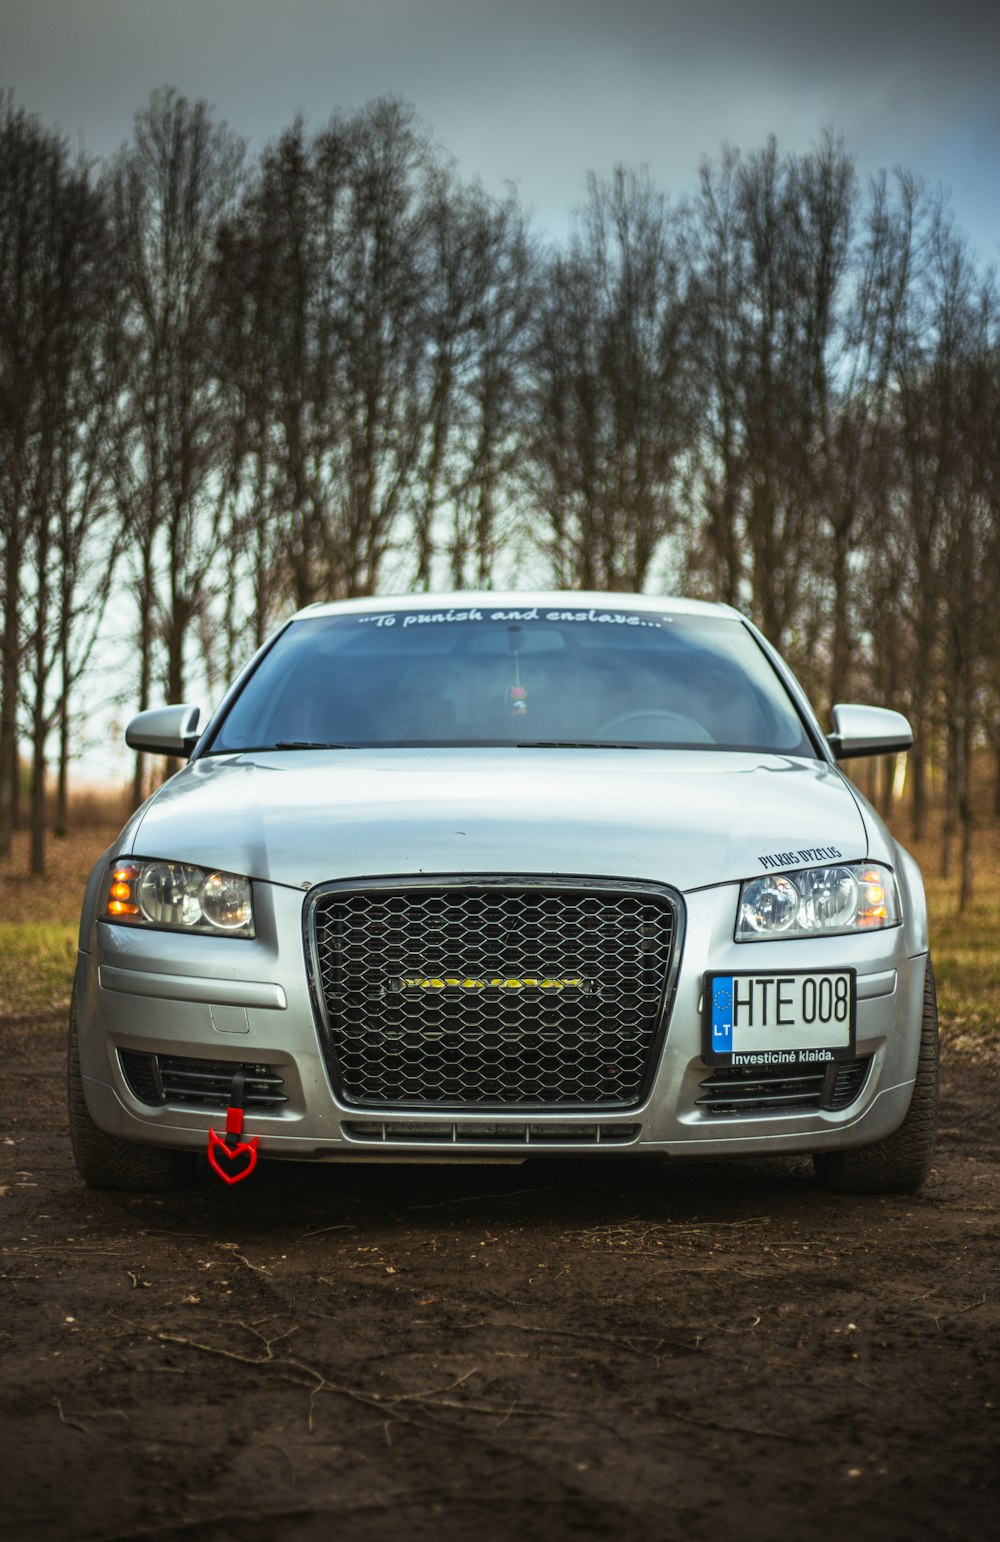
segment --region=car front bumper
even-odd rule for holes
[[[222,1110],[139,1100],[126,1078],[120,1053],[199,1059],[223,1065],[266,1065],[281,1079],[284,1102],[265,1111],[248,1108],[245,1130],[260,1137],[261,1156],[305,1160],[518,1160],[530,1156],[579,1154],[693,1156],[810,1152],[869,1144],[897,1129],[909,1105],[917,1064],[927,954],[909,951],[904,927],[842,937],[746,944],[732,941],[739,886],[728,884],[685,894],[683,939],[668,1023],[647,1093],[636,1107],[435,1110],[359,1108],[338,1100],[324,1059],[305,959],[302,891],[261,883],[255,887],[256,939],[236,940],[93,922],[79,957],[77,976],[81,1069],[89,1111],[101,1129],[128,1140],[181,1149],[204,1148],[208,1127],[222,1128]],[[712,1073],[702,1060],[705,972],[756,969],[775,971],[857,969],[856,1055],[867,1063],[853,1098],[845,1107],[722,1109],[705,1105],[703,1084]]]

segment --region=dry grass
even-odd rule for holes
[[[915,856],[924,876],[930,916],[931,949],[934,960],[942,1025],[946,1043],[953,1046],[995,1044],[1000,1014],[1000,821],[993,812],[995,767],[992,757],[981,757],[974,770],[973,801],[977,827],[974,850],[974,897],[964,911],[959,911],[959,836],[953,841],[951,878],[942,878],[942,812],[932,813],[927,834],[920,842],[909,839],[910,811],[904,804],[890,820],[895,833]]]
[[[0,925],[10,923],[52,923],[75,924],[78,920],[86,882],[96,861],[120,830],[121,824],[104,823],[82,828],[64,837],[50,837],[47,844],[46,873],[40,878],[29,873],[29,836],[24,830],[15,833],[11,859],[0,864]]]
[[[121,828],[107,823],[84,828],[66,837],[49,839],[46,876],[38,877],[29,875],[29,839],[26,831],[15,834],[11,858],[0,865],[0,1016],[20,1017],[51,1009],[62,1009],[68,1004],[75,962],[79,916],[86,881],[97,860]]]
[[[118,830],[123,826],[132,810],[131,789],[125,787],[119,790],[105,787],[85,786],[73,792],[70,801],[69,822],[72,831],[82,831],[113,826]],[[51,794],[48,800],[49,810],[48,818],[50,829],[55,825],[55,799]]]
[[[956,875],[949,879],[940,878],[941,858],[939,834],[911,846],[924,874],[931,920],[931,945],[935,966],[942,1019],[953,1043],[972,1038],[978,1041],[996,1035],[1000,1018],[1000,821],[983,819],[977,834],[975,850],[975,888],[973,900],[962,913],[959,909],[959,883]]]

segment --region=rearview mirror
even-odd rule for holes
[[[200,706],[185,704],[168,706],[144,711],[132,719],[127,726],[125,736],[127,745],[136,751],[188,758],[191,754],[199,737],[198,723],[200,718]]]
[[[834,732],[828,736],[828,742],[837,760],[869,755],[899,753],[909,749],[914,741],[909,720],[902,714],[891,709],[853,704],[837,704],[832,709]]]

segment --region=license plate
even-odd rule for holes
[[[750,1066],[819,1065],[829,1061],[854,1057],[856,1022],[856,970],[849,969],[837,971],[768,973],[748,971],[706,975],[703,1057],[706,1063]]]

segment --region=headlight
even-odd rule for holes
[[[251,884],[248,878],[224,872],[207,870],[189,863],[156,860],[148,861],[127,859],[114,863],[107,876],[102,917],[107,920],[165,928],[241,937],[254,937]]]
[[[815,868],[784,874],[769,874],[742,884],[735,937],[737,941],[756,941],[833,935],[891,927],[899,923],[899,903],[894,877],[888,869],[878,864],[863,863]]]

